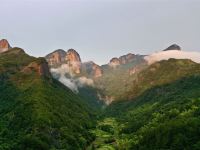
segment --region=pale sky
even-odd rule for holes
[[[184,50],[191,51],[196,51],[200,52],[200,0],[0,0],[0,39],[5,38],[10,42],[11,46],[15,46],[23,48],[28,54],[35,56],[43,56],[57,49],[66,49],[73,48],[79,52],[83,61],[93,60],[99,64],[107,63],[112,57],[119,56],[130,52],[137,54],[149,54],[156,51],[164,49],[170,45],[175,43],[181,46]]]

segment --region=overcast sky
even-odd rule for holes
[[[107,63],[112,57],[122,55],[130,52],[137,54],[149,54],[156,51],[164,49],[175,42],[185,50],[190,51],[200,51],[200,0],[0,0],[0,39],[4,38],[8,39],[11,45],[21,47],[29,54],[35,56],[44,56],[56,49],[62,49],[66,50],[70,48],[76,49],[79,53],[83,61],[93,60],[99,64]]]

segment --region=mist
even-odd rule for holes
[[[73,92],[78,93],[78,88],[86,86],[93,86],[94,84],[93,80],[88,78],[84,76],[78,77],[79,78],[74,78],[75,74],[73,73],[71,69],[68,65],[69,64],[62,64],[64,65],[60,65],[62,66],[57,68],[52,68],[50,71],[52,74],[54,78],[55,78],[63,84],[72,90]]]
[[[171,58],[180,59],[189,59],[197,63],[200,63],[200,52],[190,52],[184,51],[174,50],[171,50],[167,51],[157,52],[150,55],[144,57],[144,58],[148,63],[149,65],[155,62],[163,60],[167,60]]]

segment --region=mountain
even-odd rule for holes
[[[4,52],[11,48],[11,47],[7,40],[6,39],[2,39],[1,41],[0,39],[0,53]]]
[[[91,61],[82,63],[81,60],[80,56],[77,51],[73,50],[75,49],[69,49],[66,53],[64,50],[60,49],[59,49],[45,56],[46,59],[51,69],[52,68],[58,68],[64,65],[68,66],[70,74],[74,76],[78,75],[76,76],[84,75],[88,76],[92,78],[94,77],[95,78],[102,76],[102,70],[100,66]]]
[[[66,52],[64,50],[60,49],[56,50],[55,51],[51,53],[46,56],[46,60],[48,61],[49,66],[54,67],[60,66],[63,62],[64,64],[66,57],[65,59],[66,55]]]
[[[52,73],[54,77],[76,92],[79,91],[84,91],[82,96],[87,97],[87,99],[93,99],[93,95],[95,98],[95,100],[102,104],[101,100],[102,101],[107,104],[110,104],[114,100],[124,93],[130,84],[132,80],[134,73],[139,72],[145,65],[146,67],[146,62],[143,55],[136,55],[131,53],[118,57],[112,58],[109,63],[104,65],[100,66],[96,64],[92,61],[85,62],[81,62],[80,55],[76,51],[71,49],[66,52],[62,50],[57,50],[49,54],[45,57],[48,63]],[[88,87],[77,84],[77,80],[80,80],[80,78],[84,78],[89,81],[89,80],[93,82],[92,87]],[[94,92],[90,98],[84,94],[92,92]],[[119,89],[118,86],[127,87],[123,89]],[[126,79],[128,80],[122,80],[122,78]]]
[[[84,149],[88,150],[101,149],[139,150],[172,149],[198,150],[200,146],[200,66],[200,54],[197,52],[188,52],[177,50],[179,48],[167,48],[168,50],[154,53],[150,55],[141,55],[129,54],[118,57],[113,57],[108,64],[100,66],[91,61],[87,62],[82,62],[79,54],[73,48],[66,51],[59,49],[49,54],[44,58],[37,58],[30,56],[21,48],[12,48],[8,46],[1,46],[8,49],[0,53],[0,149],[17,150],[25,149],[34,150],[63,149],[75,150]]]
[[[162,51],[175,50],[181,50],[181,47],[179,45],[175,44],[172,45]]]
[[[198,64],[190,60],[179,59],[179,60],[170,58],[172,59],[167,60],[163,60],[159,62],[157,62],[149,66],[148,69],[145,69],[143,70],[138,74],[137,75],[133,83],[132,82],[132,86],[130,89],[123,97],[123,99],[130,99],[136,97],[141,94],[145,91],[152,87],[153,87],[169,83],[177,80],[181,78],[187,77],[194,74],[198,74],[200,73],[199,66]]]
[[[159,61],[166,60],[171,59],[169,58],[180,59],[189,59],[197,63],[200,63],[200,53],[198,52],[183,51],[177,50],[169,50],[167,51],[162,51],[153,53],[144,57],[145,60],[148,64],[149,65]]]
[[[111,59],[109,63],[109,66],[114,68],[120,65],[121,63],[120,59],[115,57]]]
[[[85,71],[86,76],[90,77],[91,78],[97,78],[102,76],[103,75],[103,71],[101,67],[93,62],[94,61],[88,61],[90,62],[86,62],[82,63],[81,68],[83,75]]]
[[[127,64],[133,62],[136,58],[137,60],[138,55],[135,55],[131,53],[125,55],[118,57],[120,58],[115,57],[110,60],[109,65],[110,66],[114,68],[117,66]]]
[[[81,60],[79,54],[73,49],[69,49],[66,54],[66,58],[67,62],[68,63],[71,68],[72,66],[73,72],[75,72],[76,74],[80,74],[81,72]]]
[[[103,71],[103,75],[95,80],[94,79],[95,86],[97,90],[99,95],[99,99],[103,100],[107,105],[108,105],[114,101],[119,99],[129,88],[137,73],[148,65],[143,55],[140,55],[128,54],[118,58],[116,57],[112,58],[108,64],[101,66]],[[124,88],[119,88],[119,87],[123,87]]]
[[[186,59],[179,60],[173,59],[165,60],[153,64],[146,68],[138,74],[136,79],[132,84],[130,91],[126,93],[121,101],[115,101],[108,106],[104,112],[96,127],[97,128],[91,131],[96,134],[96,138],[92,145],[93,149],[97,148],[106,149],[104,148],[117,149],[143,150],[147,149],[151,150],[158,149],[191,149],[195,150],[199,149],[200,143],[199,139],[200,135],[199,129],[200,121],[199,115],[200,109],[200,64],[191,61]]]
[[[131,88],[133,82],[135,82],[135,78],[137,78],[137,74],[146,68],[150,65],[159,61],[166,60],[171,58],[180,59],[190,59],[197,63],[200,63],[200,54],[197,52],[192,52],[182,51],[180,46],[174,44],[165,49],[165,50],[153,53],[149,55],[141,55],[129,53],[125,55],[118,57],[113,57],[107,64],[100,66],[96,64],[92,61],[86,62],[80,62],[80,55],[76,52],[75,52],[78,59],[78,65],[80,68],[80,73],[76,74],[72,73],[72,71],[66,66],[66,62],[61,63],[64,65],[61,70],[65,70],[65,76],[70,84],[65,84],[66,86],[71,87],[71,82],[73,83],[73,87],[76,86],[76,92],[86,87],[81,85],[81,86],[77,85],[76,80],[83,77],[88,80],[92,80],[93,84],[92,85],[92,91],[93,91],[96,91],[92,94],[96,93],[95,100],[102,101],[107,105],[111,104],[114,101],[121,100]],[[56,79],[59,77],[59,71],[57,71]],[[82,91],[89,90],[87,88]],[[89,93],[90,91],[88,91],[83,93]],[[62,78],[58,80],[63,81]],[[122,86],[124,88],[118,88]],[[53,67],[50,65],[51,69]]]
[[[73,49],[69,49],[66,53],[64,50],[60,49],[59,49],[45,56],[46,59],[50,67],[56,68],[61,66],[63,64],[68,64],[69,67],[72,72],[72,73],[76,74],[80,74],[81,70],[81,60],[79,54]]]
[[[84,149],[92,141],[94,137],[89,131],[93,124],[94,117],[92,109],[86,104],[82,98],[75,94],[69,89],[54,79],[52,77],[49,71],[48,64],[44,58],[36,58],[28,55],[20,48],[12,48],[0,54],[0,129],[0,149],[17,150],[27,149],[32,150],[67,149]]]

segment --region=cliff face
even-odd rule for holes
[[[54,67],[60,66],[61,64],[65,62],[65,60],[66,52],[64,50],[60,49],[59,49],[57,50],[56,50],[53,52],[49,54],[45,57],[49,65],[49,66]]]
[[[103,72],[100,66],[96,64],[94,64],[93,67],[93,76],[96,78],[101,77],[103,73]]]
[[[66,54],[65,59],[67,62],[68,65],[69,63],[69,67],[73,70],[74,73],[79,74],[81,73],[81,59],[79,54],[73,49],[69,49]]]
[[[66,57],[67,61],[72,62],[81,62],[81,59],[79,54],[73,49],[69,49],[66,54]]]
[[[134,60],[135,56],[136,55],[130,53],[126,55],[124,55],[120,57],[119,58],[121,64],[126,64]]]
[[[6,39],[2,39],[1,41],[0,39],[0,53],[4,52],[11,48],[11,47],[9,43]]]
[[[114,68],[120,65],[129,63],[133,61],[134,61],[134,60],[137,56],[133,54],[129,53],[129,54],[118,57],[120,58],[115,57],[110,60],[109,65],[110,66]]]
[[[51,77],[51,75],[49,71],[48,63],[42,58],[39,59],[39,60],[31,62],[31,63],[23,68],[22,71],[23,72],[26,74],[30,74],[34,72],[38,75],[41,76],[47,77]]]
[[[79,54],[73,49],[69,49],[66,53],[64,50],[60,49],[57,50],[49,54],[45,57],[50,67],[55,68],[59,67],[63,64],[67,64],[69,66],[70,70],[72,70],[73,73],[78,74],[81,72],[81,60]]]

